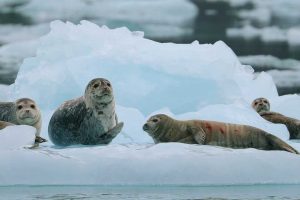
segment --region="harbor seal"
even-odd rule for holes
[[[234,148],[254,148],[264,150],[281,150],[299,154],[295,149],[280,139],[264,131],[257,128],[245,125],[232,124],[213,121],[197,120],[180,121],[163,114],[153,115],[144,125],[143,130],[145,131],[153,138],[155,143],[168,142],[178,142],[190,144],[194,144],[211,145]]]
[[[39,142],[40,143],[45,142],[47,141],[41,137],[40,136],[41,129],[42,123],[41,113],[39,109],[34,100],[27,98],[23,98],[19,99],[14,102],[0,102],[0,130],[8,126],[15,125],[27,125],[32,126],[36,128],[36,132],[35,147],[37,147]]]
[[[103,78],[97,78],[90,81],[86,87],[84,96],[71,100],[65,102],[55,111],[50,120],[48,128],[49,139],[56,145],[61,146],[66,146],[80,144],[87,145],[109,144],[117,135],[122,130],[123,122],[118,123],[117,116],[115,112],[115,102],[113,94],[113,89],[110,82]]]
[[[269,121],[276,124],[284,124],[287,128],[289,132],[290,136],[289,138],[292,139],[300,139],[300,120],[285,116],[285,115],[278,113],[270,111],[270,105],[269,101],[265,98],[256,98],[252,103],[252,105],[253,109],[257,111],[260,115],[262,117],[268,121]]]

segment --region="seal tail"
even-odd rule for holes
[[[271,134],[268,134],[267,137],[269,140],[271,146],[273,150],[282,150],[292,153],[299,154],[299,152],[288,144],[282,140],[275,136]]]

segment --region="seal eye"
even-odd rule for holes
[[[105,84],[109,87],[111,87],[111,84],[109,83]]]
[[[33,109],[35,109],[35,105],[32,104],[30,107]]]
[[[267,104],[268,103],[265,99],[263,102]]]
[[[158,119],[153,119],[152,121],[155,123],[159,122],[158,121]]]
[[[256,106],[258,103],[259,102],[255,102],[254,105]]]
[[[99,84],[96,84],[92,87],[96,88],[99,87]]]
[[[17,110],[20,110],[24,107],[21,105],[20,104],[17,108],[19,109]]]

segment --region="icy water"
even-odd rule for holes
[[[110,200],[121,199],[157,199],[166,200],[201,199],[218,199],[222,200],[233,199],[258,200],[262,199],[266,200],[281,199],[286,199],[291,200],[296,199],[300,199],[300,185],[253,185],[251,186],[112,186],[108,187],[104,186],[16,186],[0,187],[0,192],[1,196],[0,199],[12,200],[23,199],[21,200],[38,199],[56,200],[71,199],[106,199]]]

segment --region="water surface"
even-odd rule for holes
[[[38,199],[56,200],[69,199],[106,199],[110,200],[121,199],[155,199],[168,200],[173,199],[177,200],[190,199],[218,199],[222,200],[233,199],[257,200],[264,199],[264,200],[283,199],[293,200],[300,199],[300,185],[247,185],[243,186],[6,186],[0,187],[0,192],[1,196],[0,199],[12,200],[23,199],[21,200]]]

